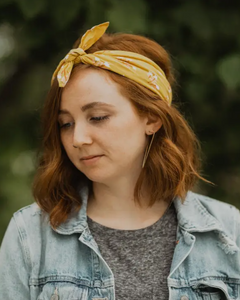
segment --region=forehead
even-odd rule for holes
[[[66,105],[73,101],[77,101],[83,105],[92,102],[104,102],[117,105],[123,104],[123,101],[128,99],[123,97],[120,91],[118,84],[113,81],[105,72],[103,72],[89,68],[89,69],[80,70],[73,73],[68,83],[63,89],[61,100],[61,105]]]

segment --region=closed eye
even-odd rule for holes
[[[92,117],[91,120],[93,120],[95,122],[100,122],[104,120],[109,119],[109,116],[100,116],[98,117]]]
[[[93,123],[94,122],[98,123],[103,121],[109,119],[109,116],[99,116],[97,117],[93,117],[90,119]],[[60,124],[60,129],[67,129],[73,125],[74,125],[74,122],[68,122],[66,123]]]
[[[60,124],[60,129],[65,128],[67,128],[73,125],[73,122],[67,122],[69,123],[65,123],[61,125]]]

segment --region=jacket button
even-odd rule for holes
[[[181,297],[181,300],[189,300],[189,298],[188,297],[184,295],[184,296]]]

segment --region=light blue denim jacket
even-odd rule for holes
[[[0,300],[84,300],[115,299],[114,278],[113,273],[102,256],[97,245],[88,228],[86,211],[88,190],[84,187],[81,191],[83,199],[83,204],[79,212],[55,230],[49,225],[47,217],[35,203],[22,209],[15,213],[9,225],[2,243],[0,254]],[[169,299],[176,300],[240,299],[240,213],[235,207],[196,193],[189,191],[183,205],[177,196],[173,201],[177,212],[178,224],[176,235],[176,245],[172,262],[170,273],[167,279],[169,291]],[[126,278],[127,281],[131,284],[131,278]],[[159,299],[157,295],[152,299]]]

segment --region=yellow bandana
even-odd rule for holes
[[[66,56],[59,64],[52,77],[52,83],[56,76],[60,87],[64,87],[68,81],[74,64],[83,63],[92,65],[109,70],[129,78],[153,91],[157,94],[170,105],[172,100],[172,93],[170,85],[162,69],[154,62],[150,59],[142,55],[132,52],[127,51],[109,50],[97,51],[91,54],[87,54],[85,50],[89,49],[105,32],[110,22],[106,22],[93,27],[82,36],[81,42],[78,48],[70,50],[70,51]]]

